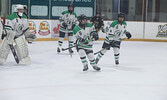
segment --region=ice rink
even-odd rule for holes
[[[68,53],[67,51],[57,54],[56,49],[57,45],[57,41],[52,41],[48,42],[35,42],[32,44],[28,44],[32,64],[27,66],[17,65],[11,53],[7,61],[4,65],[0,65],[0,100],[167,100],[167,42],[133,42],[123,41],[121,45],[120,65],[115,67],[114,60],[113,51],[111,50],[106,53],[100,61],[98,65],[103,69],[99,72],[94,71],[90,66],[88,72],[82,72],[82,64],[76,51],[72,57]],[[98,40],[94,45],[94,52],[100,50],[103,42]],[[63,46],[66,47],[67,45],[67,41]]]

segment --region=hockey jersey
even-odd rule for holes
[[[60,22],[60,31],[65,32],[69,31],[67,32],[73,32],[72,27],[72,25],[77,23],[77,16],[75,12],[74,11],[71,15],[68,11],[63,11],[61,17],[59,18]],[[66,23],[67,24],[67,28],[64,28],[62,24],[62,23]]]
[[[16,32],[16,37],[21,35],[23,32],[24,31],[28,28],[29,28],[28,21],[26,15],[22,14],[24,15],[21,17],[18,16],[16,12],[12,13],[11,16],[10,14],[6,20],[5,25],[5,29],[8,30],[12,30]]]
[[[76,45],[77,44],[79,48],[89,49],[92,48],[93,44],[92,38],[93,38],[92,34],[93,36],[93,32],[97,31],[96,30],[92,24],[91,23],[87,23],[85,29],[83,29],[77,25],[75,26],[73,30],[74,39],[75,41],[78,40],[82,39],[86,40],[83,42],[77,41]],[[89,42],[85,44],[84,42]]]
[[[122,24],[122,25],[117,21],[119,20],[116,20],[112,22],[110,26],[109,30],[105,30],[107,31],[107,35],[105,39],[105,42],[108,43],[109,43],[109,40],[114,40],[119,41],[123,40],[121,39],[126,37],[125,33],[127,30],[126,31],[127,23],[124,21]]]

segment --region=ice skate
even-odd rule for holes
[[[57,49],[57,53],[60,53],[61,51],[59,47]]]
[[[119,60],[115,60],[115,64],[118,65],[119,65]]]
[[[83,71],[87,71],[88,69],[88,65],[85,65],[83,69]]]
[[[96,64],[95,66],[92,66],[94,70],[95,69],[96,71],[100,71],[101,70],[100,67],[99,68]]]

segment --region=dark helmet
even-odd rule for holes
[[[71,14],[73,11],[74,10],[70,10],[69,7],[70,7],[74,8],[73,4],[69,4],[68,6],[68,10]]]
[[[118,14],[118,18],[121,17],[125,19],[125,14],[121,12],[121,13]]]
[[[74,8],[73,4],[69,4],[68,7],[69,9],[69,7],[73,7]]]
[[[79,16],[77,17],[79,18],[77,18],[80,23],[83,21],[81,20],[87,19],[86,15],[82,14]]]
[[[118,19],[117,19],[120,24],[122,24],[123,23],[125,19],[125,15],[124,13],[119,13],[118,15]],[[122,18],[124,18],[123,20],[119,20],[120,16]]]
[[[87,19],[86,15],[82,14],[81,15],[77,17],[77,18],[79,22],[79,26],[84,27],[86,26],[86,22],[85,24],[82,24],[82,20],[86,19],[87,21]]]

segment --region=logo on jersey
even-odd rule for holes
[[[159,25],[158,28],[158,33],[156,37],[167,37],[167,24],[163,25]]]
[[[45,36],[49,34],[50,34],[50,27],[48,22],[46,21],[42,21],[40,24],[39,28],[39,32],[38,33],[43,36]]]
[[[29,28],[31,33],[36,34],[36,26],[34,21],[29,21]]]

